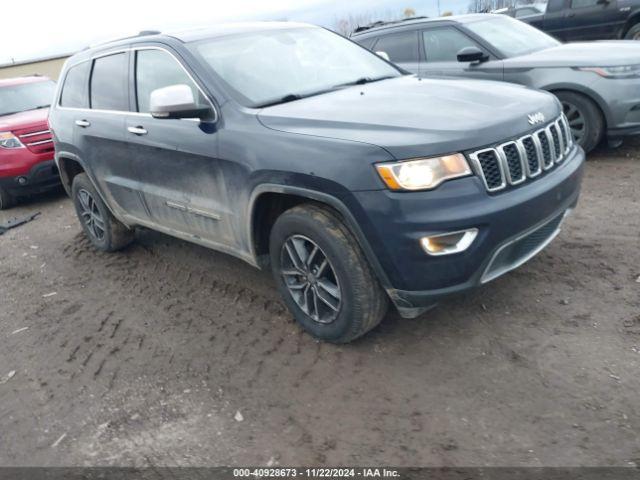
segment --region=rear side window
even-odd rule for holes
[[[355,41],[362,46],[370,50],[371,50],[377,38],[375,37],[371,37],[373,38],[368,38],[360,40],[356,38]]]
[[[412,31],[410,32],[405,32],[388,35],[381,37],[375,46],[375,51],[381,51],[386,52],[392,62],[419,62],[419,54],[417,32]]]
[[[423,37],[426,59],[427,62],[456,62],[458,52],[465,47],[473,46],[478,47],[478,45],[466,35],[456,29],[447,27],[424,31],[422,35]]]
[[[87,84],[90,62],[84,62],[80,64],[72,67],[67,72],[62,89],[60,101],[60,106],[71,108],[88,108]]]
[[[129,104],[127,91],[127,76],[128,68],[127,55],[124,53],[120,53],[101,57],[95,59],[91,76],[90,89],[91,108],[94,109],[124,111],[129,111]]]
[[[191,89],[195,100],[199,107],[207,108],[209,105],[206,100],[189,76],[175,58],[166,52],[161,50],[152,49],[148,50],[139,50],[136,55],[136,86],[138,111],[146,113],[150,112],[149,105],[151,92],[157,89],[180,84],[188,85]]]

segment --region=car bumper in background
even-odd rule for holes
[[[601,78],[590,86],[602,99],[602,103],[606,109],[605,114],[607,122],[607,136],[610,138],[620,138],[626,136],[640,134],[640,79],[609,79]]]
[[[53,160],[46,160],[35,164],[27,171],[16,175],[0,177],[0,187],[7,190],[10,194],[18,196],[39,193],[52,189],[60,185],[60,179],[57,167]]]
[[[419,314],[442,298],[485,283],[517,267],[538,253],[555,237],[566,214],[577,204],[583,172],[584,152],[579,148],[574,148],[565,161],[547,174],[524,185],[496,195],[487,194],[478,177],[469,177],[448,182],[431,192],[394,193],[387,191],[357,192],[356,196],[366,212],[373,212],[368,219],[372,226],[370,232],[365,232],[390,284],[384,286],[403,316],[412,317]],[[465,251],[444,256],[429,256],[421,247],[420,240],[423,236],[478,228],[477,237]]]

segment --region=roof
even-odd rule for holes
[[[443,23],[470,23],[485,19],[489,16],[493,16],[495,15],[484,13],[480,13],[476,14],[470,14],[451,16],[427,18],[423,17],[391,22],[382,23],[376,22],[368,27],[360,27],[350,36],[354,37],[362,35],[367,35],[374,32],[379,32],[386,29],[393,30],[420,24]]]
[[[181,41],[186,42],[196,41],[201,39],[218,37],[232,34],[272,30],[292,28],[318,28],[311,24],[292,22],[262,21],[264,22],[251,22],[233,23],[217,24],[213,26],[190,30],[167,33],[166,35],[173,37]]]
[[[0,88],[5,87],[24,84],[41,82],[44,81],[50,81],[49,77],[37,75],[30,75],[32,76],[14,77],[15,78],[0,79]]]

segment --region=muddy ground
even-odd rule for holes
[[[300,330],[283,307],[269,275],[228,256],[150,231],[139,232],[137,242],[120,254],[97,253],[83,237],[69,199],[59,193],[31,200],[0,215],[0,222],[15,215],[42,211],[35,221],[0,236],[0,465],[235,465],[258,464],[303,465],[333,464],[569,466],[573,465],[640,465],[640,141],[614,151],[602,150],[590,156],[581,203],[553,244],[523,267],[470,294],[447,301],[417,320],[403,320],[393,311],[373,333],[351,345],[335,346],[316,342]]]

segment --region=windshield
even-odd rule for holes
[[[246,106],[257,107],[288,101],[344,87],[350,84],[364,83],[402,75],[400,71],[365,49],[338,35],[320,28],[304,27],[253,32],[204,40],[190,45],[190,49],[225,82],[239,102]]]
[[[466,28],[478,35],[507,58],[519,56],[553,47],[560,45],[561,43],[539,30],[527,24],[506,16],[495,17],[491,16],[484,20],[465,24]]]
[[[0,116],[41,108],[49,107],[53,99],[55,91],[55,83],[52,81],[40,81],[37,82],[0,87]]]

